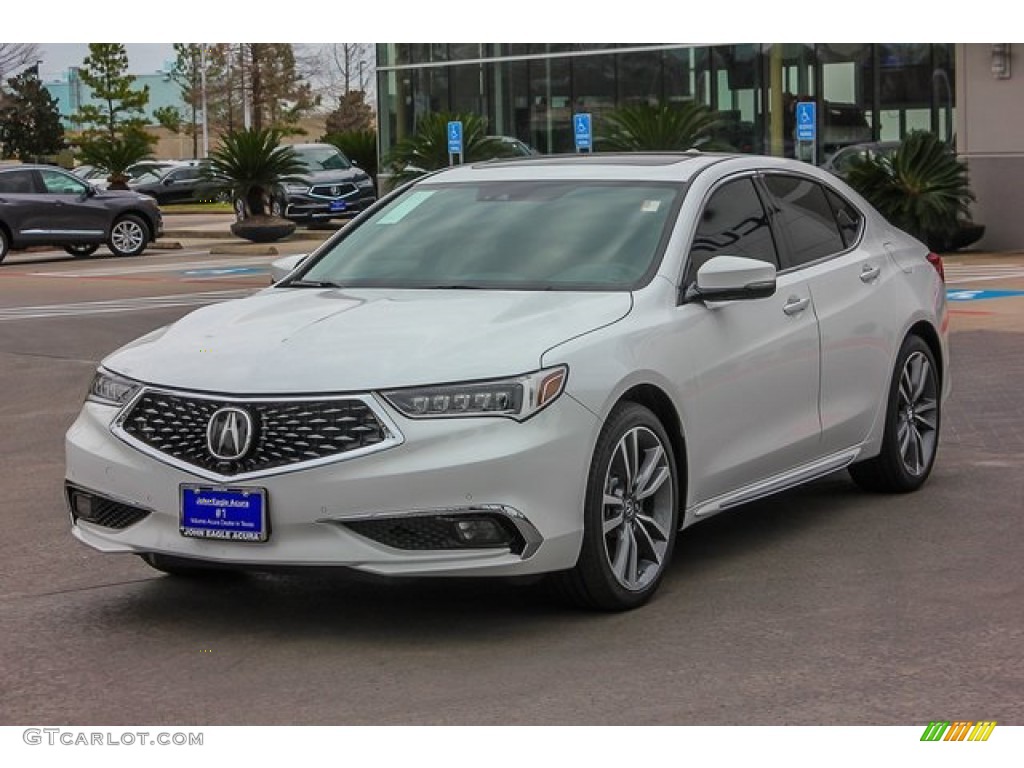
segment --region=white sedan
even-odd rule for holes
[[[936,459],[942,402],[949,390],[946,304],[941,260],[919,242],[891,226],[841,180],[808,165],[783,159],[694,153],[531,157],[462,166],[423,178],[387,197],[322,246],[275,286],[242,300],[206,307],[119,350],[102,362],[79,418],[67,434],[67,495],[74,536],[102,552],[138,554],[162,572],[195,574],[211,567],[342,566],[383,575],[504,576],[546,573],[566,596],[586,606],[612,610],[636,607],[653,595],[670,562],[678,531],[721,511],[846,468],[867,490],[909,492],[924,484]]]

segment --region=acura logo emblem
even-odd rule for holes
[[[242,458],[249,450],[253,436],[253,422],[249,413],[237,407],[225,407],[215,412],[210,418],[207,429],[207,447],[211,455],[223,461],[233,461]]]
[[[331,191],[331,195],[336,197],[340,195],[341,190],[339,186],[332,186],[330,190]]]

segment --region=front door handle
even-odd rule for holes
[[[797,296],[790,296],[783,308],[784,313],[791,317],[804,311],[810,305],[810,297],[805,297],[801,298]]]
[[[879,277],[881,269],[877,266],[872,264],[864,264],[860,276],[860,280],[865,283],[871,282]]]

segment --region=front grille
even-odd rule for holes
[[[330,198],[345,197],[353,194],[358,191],[356,185],[349,183],[341,183],[337,184],[322,184],[314,186],[310,189],[310,194],[322,197]]]
[[[127,435],[154,450],[176,460],[219,475],[230,476],[263,471],[331,457],[377,445],[391,437],[388,428],[378,420],[370,406],[362,400],[354,398],[312,401],[237,401],[217,400],[148,390],[141,395],[120,421],[120,428]],[[227,461],[214,456],[208,448],[207,431],[211,416],[226,405],[247,411],[252,420],[253,434],[250,448],[238,459]]]
[[[120,502],[68,485],[67,487],[68,501],[73,519],[77,521],[81,519],[100,526],[113,529],[124,529],[139,522],[149,515],[152,511]]]

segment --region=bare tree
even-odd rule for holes
[[[40,48],[38,44],[32,43],[0,43],[0,82],[6,80],[9,74],[29,64],[34,63],[40,59]]]
[[[302,58],[302,68],[307,79],[313,86],[314,90],[328,106],[336,107],[349,100],[349,94],[356,91],[365,92],[372,91],[374,68],[374,56],[373,45],[368,43],[336,43],[321,46],[319,49],[307,50]]]

